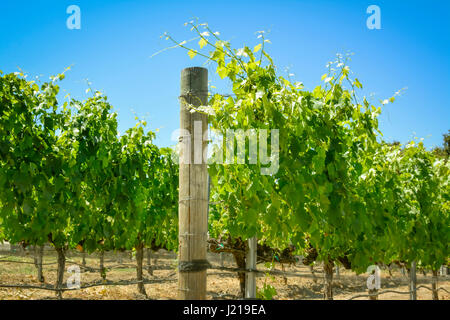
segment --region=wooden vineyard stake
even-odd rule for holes
[[[179,280],[178,284],[179,292],[179,298],[183,300],[201,300],[206,299],[206,271],[209,264],[206,259],[207,245],[208,179],[206,158],[207,150],[207,132],[208,126],[207,115],[199,112],[191,112],[193,107],[206,106],[208,98],[208,69],[197,67],[182,69],[181,76],[180,117],[180,151],[179,184]]]

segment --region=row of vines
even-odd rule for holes
[[[261,174],[264,165],[247,163],[234,165],[210,164],[208,168],[211,180],[209,223],[209,247],[212,252],[232,252],[239,268],[245,269],[246,239],[258,237],[258,258],[268,261],[289,261],[296,255],[304,255],[304,263],[323,262],[327,280],[324,296],[331,300],[333,265],[340,264],[359,273],[365,272],[370,265],[400,263],[408,267],[413,263],[436,272],[442,264],[448,264],[450,236],[450,183],[448,155],[427,151],[421,141],[402,145],[384,142],[377,122],[382,109],[359,97],[363,84],[352,76],[347,57],[340,56],[328,65],[328,71],[322,78],[323,84],[310,91],[305,90],[303,84],[281,76],[265,48],[269,41],[260,33],[261,42],[253,48],[234,49],[207,25],[192,22],[188,24],[197,37],[199,49],[189,47],[189,41],[179,42],[166,33],[166,39],[187,50],[190,57],[200,56],[215,64],[218,75],[232,85],[232,95],[211,94],[209,104],[195,110],[208,113],[210,128],[225,136],[228,129],[279,129],[278,170],[267,175]],[[146,122],[140,121],[122,135],[118,135],[116,114],[104,95],[97,91],[86,101],[69,100],[60,105],[57,98],[59,90],[58,82],[64,78],[64,73],[39,86],[21,73],[0,74],[0,238],[15,244],[42,246],[51,243],[58,253],[58,289],[62,286],[66,250],[76,248],[87,252],[135,249],[138,263],[138,280],[142,280],[143,248],[177,250],[178,234],[178,169],[173,150],[153,145],[154,133],[145,129]],[[224,145],[209,145],[214,157],[221,155]],[[238,272],[242,294],[245,286],[245,272]],[[269,135],[267,142],[270,151],[273,141]],[[395,96],[380,104],[395,101]],[[141,283],[139,291],[145,291]]]
[[[140,270],[138,280],[142,280],[142,260],[144,247],[174,249],[177,244],[177,195],[178,175],[170,150],[156,147],[153,143],[154,133],[150,131],[144,132],[146,121],[140,121],[122,135],[118,134],[117,115],[102,94],[95,92],[92,97],[83,102],[71,100],[59,107],[57,99],[59,89],[58,82],[64,78],[62,74],[39,86],[33,81],[27,81],[24,74],[5,74],[0,77],[0,199],[0,228],[2,238],[14,244],[41,246],[48,242],[56,249],[58,256],[58,273],[56,287],[61,289],[65,270],[65,251],[76,248],[86,252],[135,249]],[[145,291],[141,282],[140,291]]]
[[[225,137],[227,130],[279,129],[279,170],[264,176],[261,157],[258,164],[210,165],[209,170],[213,185],[211,198],[214,204],[210,214],[210,235],[218,240],[212,244],[214,251],[232,251],[240,268],[245,268],[245,254],[246,240],[255,236],[259,239],[259,256],[263,256],[266,248],[276,248],[279,253],[274,261],[297,254],[305,255],[304,263],[323,262],[327,280],[325,298],[332,299],[332,284],[333,266],[338,263],[358,273],[366,272],[369,265],[399,263],[409,268],[413,262],[436,273],[440,266],[448,263],[450,236],[450,182],[448,154],[427,151],[421,142],[412,142],[405,145],[384,142],[377,123],[382,108],[374,106],[365,98],[359,98],[362,84],[352,73],[348,65],[349,56],[337,55],[336,60],[328,64],[328,72],[322,76],[323,84],[310,91],[305,90],[302,83],[280,76],[272,59],[264,49],[269,42],[262,31],[258,34],[260,41],[253,49],[246,47],[234,49],[206,24],[191,22],[187,25],[196,33],[200,49],[188,47],[188,41],[179,42],[166,33],[166,39],[187,50],[190,57],[201,56],[214,63],[219,76],[231,83],[232,95],[212,94],[208,108],[197,109],[208,114],[211,128]],[[226,145],[213,145],[214,157],[220,157]],[[398,91],[392,98],[380,102],[381,106],[395,101]],[[242,295],[244,291],[245,275],[240,273]],[[267,137],[268,150],[272,150],[273,139]],[[245,151],[250,152],[248,142]]]

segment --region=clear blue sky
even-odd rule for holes
[[[450,1],[374,1],[327,1],[323,0],[295,1],[148,1],[74,0],[40,1],[0,0],[0,71],[13,72],[19,67],[31,75],[42,75],[43,79],[63,71],[66,66],[75,65],[62,83],[62,88],[78,99],[85,99],[86,77],[92,82],[92,87],[106,93],[119,115],[120,132],[135,124],[134,115],[147,118],[151,129],[160,128],[156,143],[162,146],[172,145],[171,134],[179,125],[179,76],[182,68],[204,63],[199,57],[191,60],[183,49],[167,51],[150,59],[152,54],[168,46],[168,42],[159,38],[166,30],[180,40],[188,39],[193,35],[182,25],[194,16],[207,23],[225,38],[240,46],[244,43],[252,46],[257,43],[255,31],[270,30],[268,37],[272,43],[268,49],[281,73],[288,66],[297,80],[302,81],[309,90],[319,84],[327,62],[333,59],[336,53],[355,52],[351,67],[364,86],[366,94],[375,93],[375,101],[391,97],[394,92],[404,87],[409,88],[396,102],[385,107],[380,123],[385,139],[406,142],[415,137],[424,137],[427,148],[442,144],[442,136],[450,127],[450,92],[449,88],[450,56],[449,44],[450,18]],[[81,30],[69,30],[66,26],[66,8],[74,3],[81,8]],[[369,30],[366,26],[366,8],[373,3],[381,8],[381,30]],[[226,86],[218,85],[225,92]],[[214,83],[218,77],[211,77]]]

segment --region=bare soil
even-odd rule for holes
[[[145,284],[146,296],[138,293],[136,284],[128,285],[104,285],[78,290],[64,291],[63,299],[104,300],[177,299],[177,263],[175,254],[161,251],[152,255],[153,276],[149,274],[146,269],[144,277],[149,280],[161,280],[161,283]],[[323,275],[321,266],[315,266],[313,275],[309,267],[299,264],[288,266],[284,266],[284,270],[290,274],[283,276],[279,275],[271,276],[261,274],[257,279],[257,285],[260,290],[265,283],[272,286],[276,289],[276,294],[273,298],[279,300],[295,299],[304,300],[312,300],[323,299]],[[13,252],[0,252],[0,285],[10,284],[19,285],[42,285],[38,282],[36,269],[33,263],[33,255],[32,251],[17,250]],[[239,282],[235,272],[211,269],[208,272],[207,299],[239,299]],[[130,252],[105,253],[105,266],[107,270],[107,281],[116,281],[136,280],[136,261]],[[367,294],[367,274],[358,275],[341,267],[339,277],[334,276],[333,282],[334,300],[345,300],[360,294]],[[55,292],[36,289],[12,288],[0,288],[0,300],[56,299]],[[388,290],[400,291],[404,292],[408,291],[408,276],[402,274],[400,269],[394,269],[391,277],[386,269],[381,272],[381,292]],[[99,266],[99,255],[86,255],[86,266],[94,269],[81,268],[81,285],[101,280],[101,276],[98,270]],[[43,267],[45,280],[45,284],[55,285],[57,264],[50,264]],[[70,251],[67,257],[66,269],[75,264],[82,264],[82,253]],[[409,300],[409,294],[389,293],[379,295],[379,300]],[[425,285],[431,288],[431,271],[426,274],[417,273],[417,285]],[[56,255],[53,249],[46,249],[43,264],[56,263]],[[417,292],[418,299],[423,300],[432,299],[431,291],[421,287]],[[438,286],[450,291],[450,276],[439,276]],[[219,254],[209,254],[208,258],[212,265],[218,267],[220,263]],[[226,256],[224,260],[224,267],[235,267],[231,256]],[[450,300],[450,294],[440,289],[439,300]],[[65,283],[72,274],[66,273],[64,279]],[[264,270],[264,265],[258,265],[258,269]],[[281,271],[282,267],[277,265],[275,269]],[[29,263],[16,263],[12,261],[27,262]],[[145,269],[147,260],[145,257],[144,262]],[[366,296],[357,299],[368,299]]]

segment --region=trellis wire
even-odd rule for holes
[[[12,288],[31,289],[44,290],[57,292],[68,291],[73,291],[86,289],[94,287],[105,286],[115,286],[134,285],[139,283],[150,284],[160,283],[167,282],[176,281],[176,279],[172,279],[166,278],[168,279],[138,280],[126,280],[115,282],[110,281],[100,282],[92,282],[78,288],[54,288],[54,286],[21,285],[13,284],[0,284],[0,288]]]

